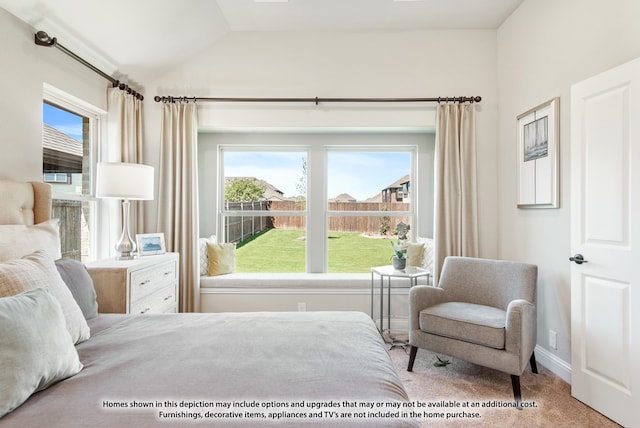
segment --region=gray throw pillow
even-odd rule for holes
[[[64,282],[68,287],[79,306],[86,320],[92,319],[98,315],[98,306],[96,293],[92,279],[87,270],[84,264],[76,260],[68,259],[60,259],[55,261],[56,267]]]
[[[9,297],[0,298],[0,362],[0,418],[22,404],[34,393],[47,388],[55,383],[78,373],[83,368],[71,337],[66,328],[66,322],[59,302],[45,288],[37,288]]]

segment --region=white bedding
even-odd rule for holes
[[[355,312],[265,313],[140,315],[103,315],[91,320],[92,334],[90,339],[76,346],[85,369],[78,374],[34,395],[20,407],[0,420],[0,427],[127,427],[211,425],[228,427],[233,426],[417,426],[415,421],[384,417],[395,407],[384,408],[388,402],[397,408],[408,398],[373,322],[366,314]],[[345,407],[346,403],[381,403],[379,408],[370,409],[369,417],[356,418],[354,408]],[[206,412],[222,413],[224,403],[234,402],[256,407],[231,407],[227,418],[205,418]],[[283,417],[277,421],[268,418],[269,413],[301,414],[306,418]],[[264,413],[265,418],[236,416],[245,412]],[[152,404],[152,407],[132,408],[133,402]],[[197,404],[191,408],[180,406],[180,402]],[[336,418],[339,412],[352,415],[343,419]],[[301,408],[293,409],[293,403],[300,404]],[[195,419],[199,412],[203,419]],[[126,408],[117,407],[125,402]]]

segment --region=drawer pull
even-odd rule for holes
[[[139,313],[144,314],[148,312],[151,308],[148,307],[146,308]]]
[[[173,295],[169,295],[165,297],[164,300],[165,301],[167,301],[173,298]]]
[[[173,274],[173,271],[167,271],[162,275],[167,276]]]
[[[140,282],[139,285],[142,286],[147,284],[151,282],[150,278],[149,280],[148,278],[147,280]]]

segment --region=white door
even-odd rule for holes
[[[571,111],[571,240],[574,259],[582,256],[587,263],[571,263],[572,395],[625,427],[640,427],[636,412],[640,406],[640,59],[638,59],[572,86]]]

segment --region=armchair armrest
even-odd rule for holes
[[[445,293],[443,289],[435,286],[419,285],[411,288],[409,296],[409,329],[419,329],[419,313],[426,308],[445,301]]]
[[[521,367],[525,367],[535,347],[537,336],[537,311],[535,305],[523,299],[518,299],[510,302],[507,309],[505,347],[506,351],[520,356],[521,363]]]

